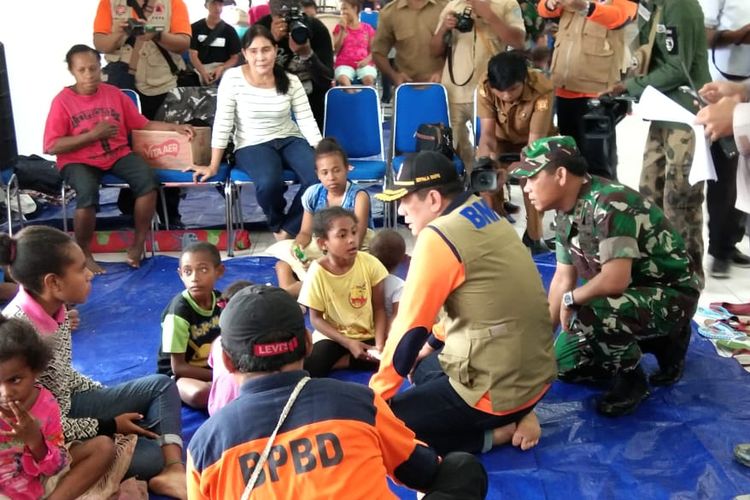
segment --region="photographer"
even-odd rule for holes
[[[330,87],[334,78],[333,65],[333,47],[329,31],[319,19],[303,15],[299,0],[270,0],[269,5],[271,14],[260,19],[257,24],[267,27],[271,32],[278,45],[277,63],[286,70],[299,78],[307,94],[311,109],[319,128],[323,129],[324,106],[325,94]]]
[[[603,1],[575,0],[538,0],[538,13],[545,18],[560,18],[551,65],[552,78],[557,98],[557,124],[561,134],[573,137],[589,165],[590,173],[610,178],[616,178],[616,139],[614,129],[609,141],[585,139],[584,117],[589,111],[589,101],[619,81],[624,60],[625,44],[623,27],[637,17],[638,0],[611,0]]]
[[[152,4],[147,0],[100,0],[94,23],[94,47],[103,54],[109,65],[103,69],[108,76],[108,82],[122,88],[133,88],[138,91],[141,99],[142,114],[152,120],[167,92],[177,86],[177,70],[186,68],[181,54],[190,47],[191,29],[186,6],[183,0],[174,0]]]
[[[549,79],[541,72],[528,67],[525,57],[516,52],[503,52],[490,59],[487,72],[482,75],[477,93],[477,113],[481,121],[481,136],[479,141],[478,156],[496,159],[502,154],[511,153],[519,153],[523,147],[538,139],[548,136],[552,131],[552,110],[553,86]],[[528,194],[524,192],[523,198],[526,211],[527,225],[523,238],[524,244],[529,247],[534,254],[548,251],[543,239],[542,216],[529,201]],[[501,188],[497,196],[492,196],[492,205],[495,210],[502,214],[503,197]]]
[[[474,153],[466,123],[473,121],[473,107],[474,91],[489,60],[495,54],[505,51],[508,46],[518,49],[523,49],[525,34],[524,23],[519,5],[515,0],[451,0],[443,10],[439,26],[430,42],[430,49],[433,56],[446,58],[442,73],[441,83],[447,88],[454,145],[467,170],[471,169]]]

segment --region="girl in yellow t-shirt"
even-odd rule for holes
[[[351,212],[340,207],[331,207],[315,213],[313,220],[313,233],[324,256],[312,263],[298,299],[299,303],[309,308],[312,325],[315,329],[313,351],[305,361],[304,367],[313,377],[323,377],[335,368],[376,369],[378,354],[385,344],[386,328],[386,318],[384,302],[384,280],[389,273],[375,257],[358,250],[357,217]]]

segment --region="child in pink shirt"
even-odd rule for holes
[[[45,370],[51,357],[50,348],[26,321],[18,319],[6,319],[0,315],[0,498],[8,497],[17,500],[36,499],[44,497],[46,480],[64,472],[69,464],[69,457],[64,440],[59,407],[52,393],[36,382],[37,376]]]
[[[212,369],[212,380],[208,402],[208,411],[209,415],[213,415],[220,409],[237,397],[239,393],[239,388],[232,375],[226,367],[223,361],[222,354],[221,337],[217,337],[212,344],[208,362]],[[239,280],[230,284],[223,293],[221,300],[223,301],[222,308],[226,307],[226,304],[236,293],[245,288],[254,284],[246,280]]]
[[[341,22],[335,26],[333,31],[334,39],[334,49],[336,56],[334,67],[335,79],[339,85],[348,86],[356,79],[360,80],[363,85],[373,86],[377,75],[377,71],[372,60],[371,44],[376,32],[369,24],[358,21],[361,8],[361,0],[343,0],[341,4]]]

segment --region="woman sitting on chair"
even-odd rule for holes
[[[94,234],[101,179],[105,173],[110,173],[120,178],[130,186],[136,197],[134,216],[135,233],[132,244],[127,251],[127,263],[138,268],[144,255],[145,238],[155,211],[158,182],[154,173],[142,158],[133,153],[128,143],[128,135],[135,129],[174,131],[193,137],[192,127],[148,120],[139,113],[133,101],[119,89],[101,81],[100,53],[87,45],[74,45],[66,55],[67,66],[77,83],[63,89],[53,100],[46,124],[44,136],[44,152],[57,156],[57,164],[65,181],[75,190],[77,203],[74,219],[75,239],[85,254],[87,267],[97,275],[105,271],[94,259],[89,245]]]
[[[299,230],[303,212],[300,198],[306,189],[317,181],[314,166],[313,148],[322,138],[311,110],[305,90],[297,76],[287,73],[276,63],[277,45],[270,31],[263,26],[255,24],[247,31],[242,40],[243,54],[247,62],[242,66],[229,69],[224,73],[218,89],[217,107],[213,130],[211,163],[209,167],[193,167],[195,181],[202,181],[217,173],[232,130],[235,149],[236,167],[247,173],[255,184],[258,203],[263,210],[270,228],[278,240],[294,237]],[[300,188],[287,213],[283,212],[287,203],[284,196],[286,189],[283,179],[283,168],[292,169],[300,182]]]

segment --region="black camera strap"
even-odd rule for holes
[[[728,80],[736,82],[745,80],[750,78],[750,75],[744,76],[737,75],[726,73],[720,69],[716,63],[716,47],[719,38],[723,32],[721,31],[716,31],[716,32],[712,39],[711,44],[711,56],[712,64],[721,75]]]
[[[211,45],[218,37],[223,31],[226,24],[223,20],[220,20],[218,24],[212,29],[210,31],[206,38],[201,43],[201,45],[198,51],[198,56],[201,61],[206,58]]]
[[[459,87],[465,86],[472,80],[475,70],[473,63],[475,58],[477,35],[477,31],[475,26],[472,31],[473,31],[473,35],[472,52],[471,58],[472,62],[472,70],[468,78],[462,83],[457,83],[454,76],[453,69],[453,54],[455,47],[449,42],[447,49],[448,53],[447,58],[449,74],[450,79],[453,84]]]
[[[179,71],[169,52],[156,42],[153,42],[166,61],[172,74],[176,75]],[[127,0],[127,5],[132,8],[140,19],[146,20],[144,9],[148,7],[149,0],[144,0],[143,6],[140,5],[137,0]],[[126,41],[126,43],[132,46],[134,45],[134,37],[131,35]]]

